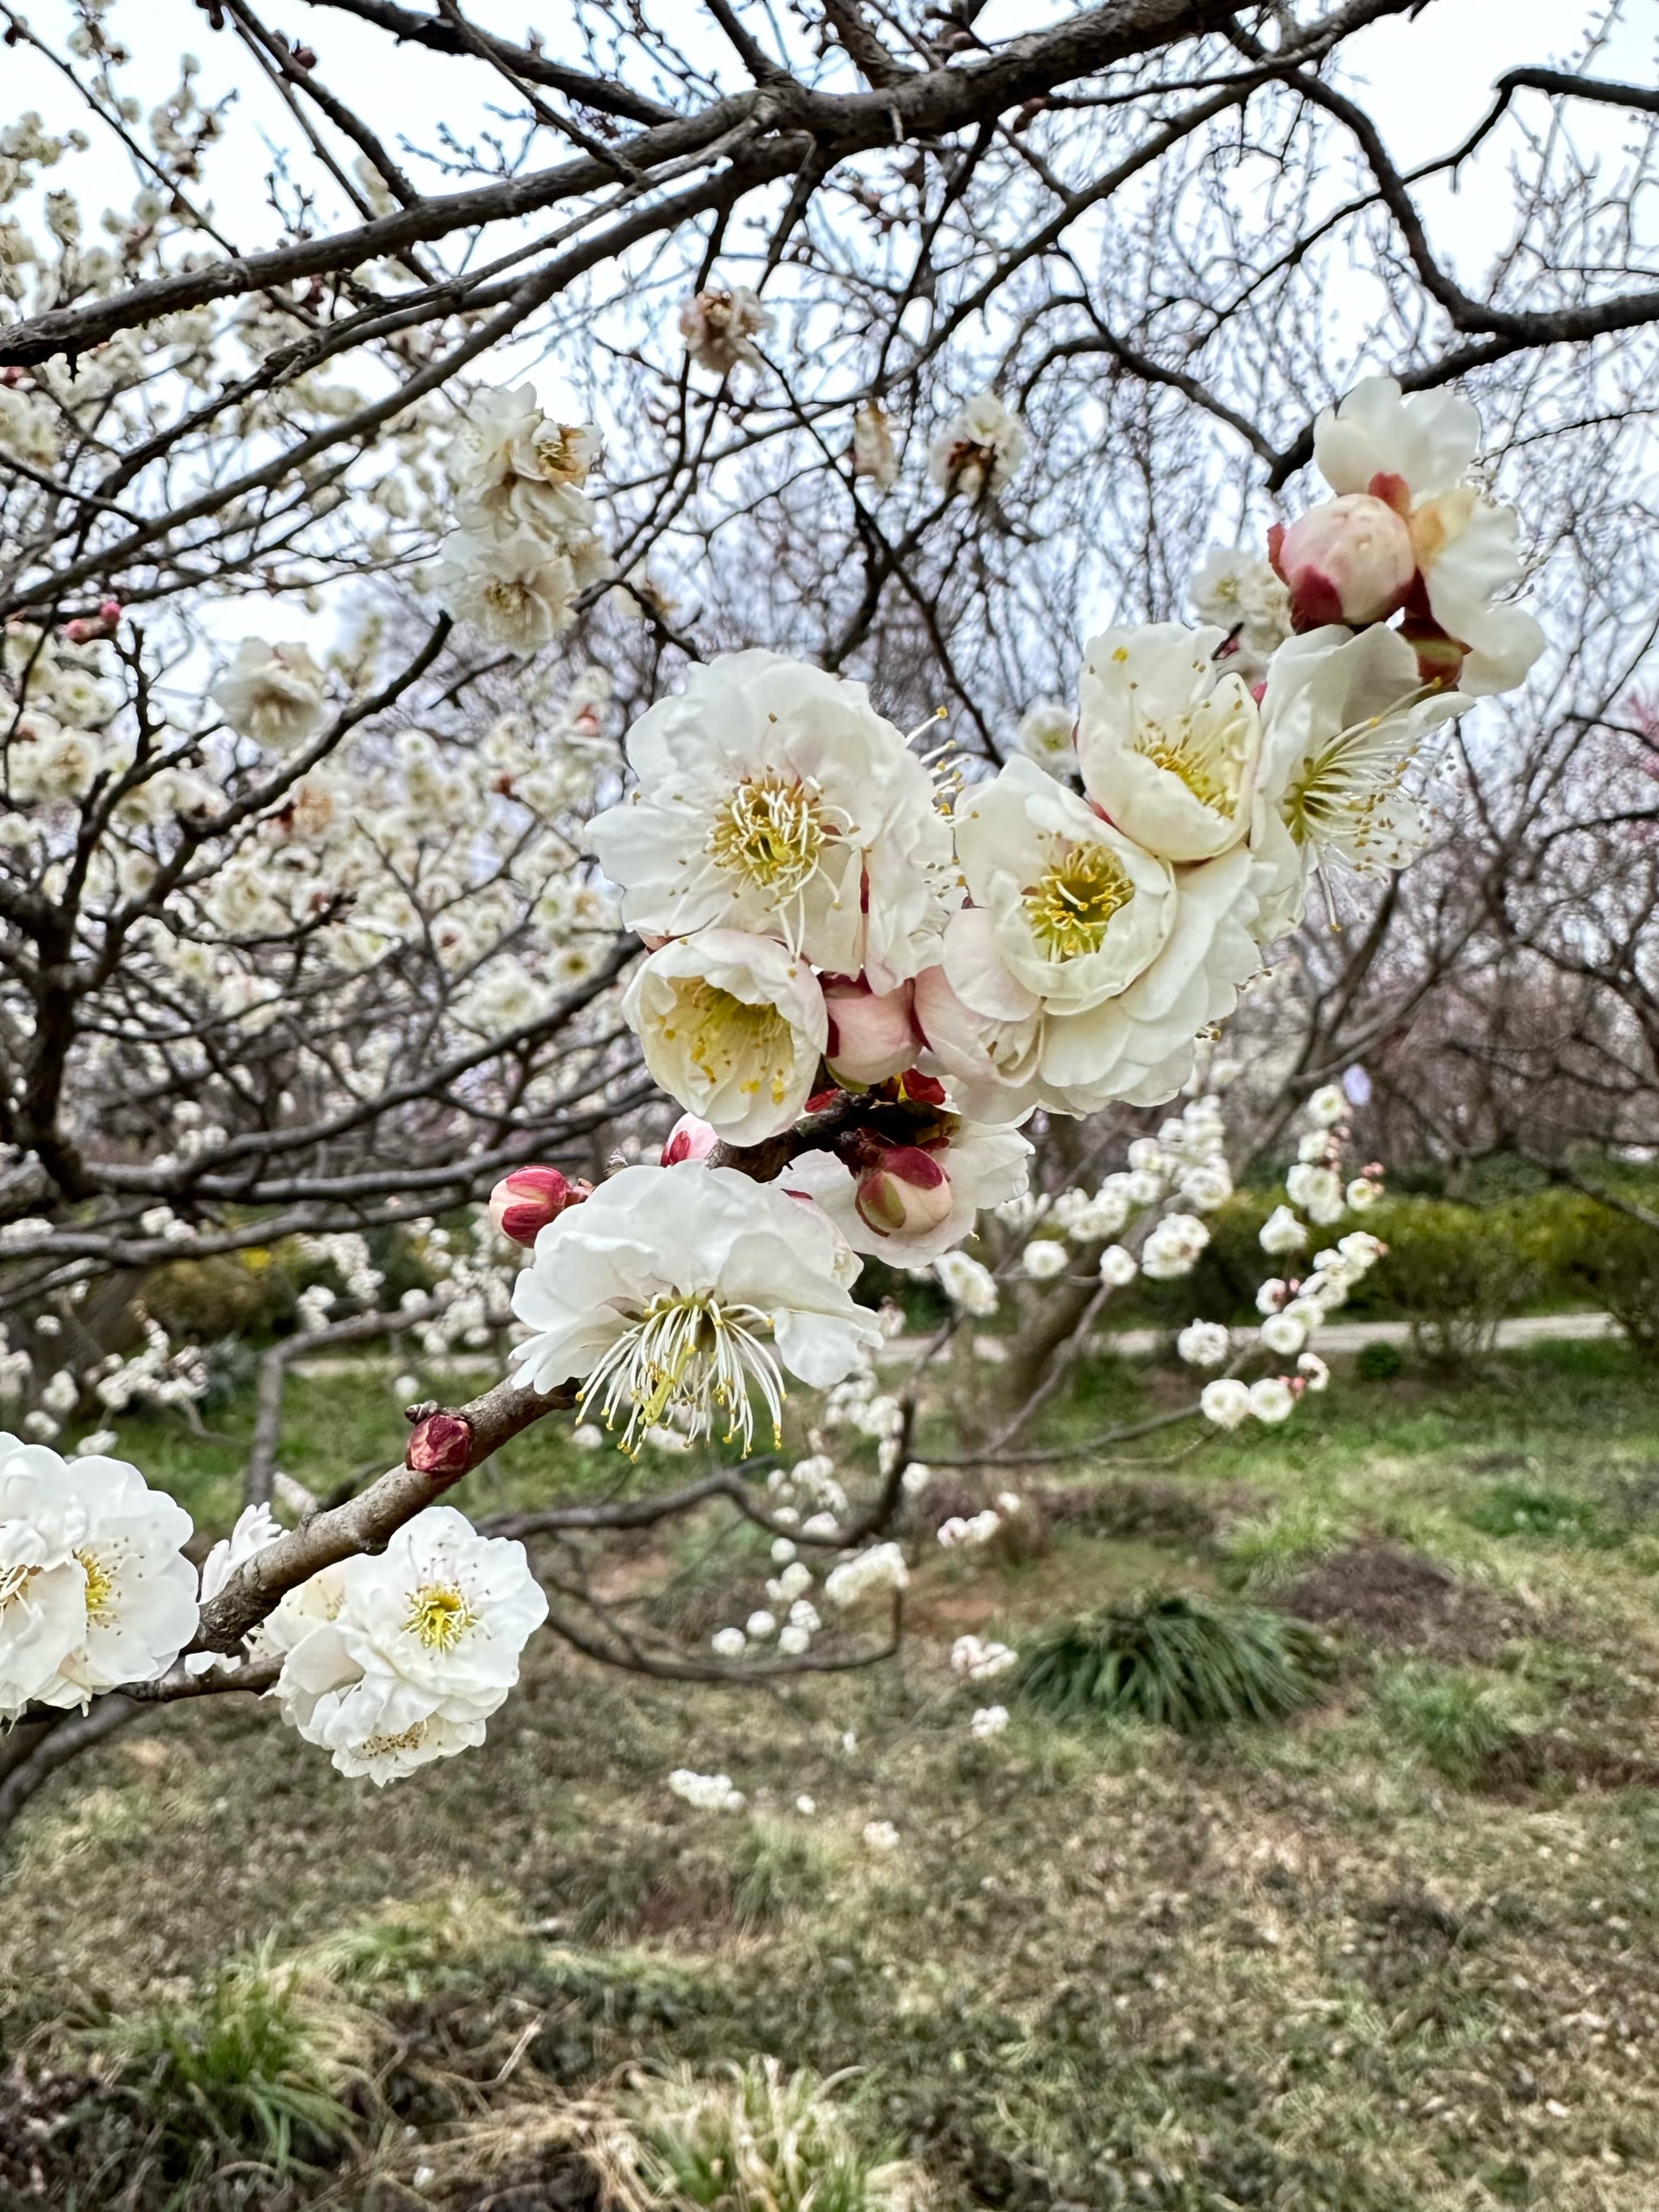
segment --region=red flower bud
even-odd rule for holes
[[[709,1123],[691,1114],[685,1114],[677,1121],[662,1149],[659,1164],[666,1168],[684,1162],[705,1159],[719,1142],[716,1132]]]
[[[877,1235],[904,1238],[926,1235],[949,1218],[952,1201],[949,1178],[933,1154],[915,1146],[891,1146],[883,1149],[877,1162],[859,1178],[854,1204],[860,1218]]]
[[[1309,511],[1287,527],[1275,525],[1269,532],[1269,558],[1290,592],[1292,624],[1299,632],[1333,623],[1359,626],[1386,620],[1405,605],[1416,575],[1417,560],[1409,530],[1395,507],[1370,494],[1347,494]]]
[[[471,1463],[474,1437],[470,1423],[461,1415],[440,1411],[426,1417],[410,1431],[404,1463],[413,1471],[457,1477],[467,1472]]]
[[[568,1207],[590,1195],[591,1185],[582,1180],[571,1181],[552,1166],[530,1165],[514,1170],[494,1186],[487,1206],[493,1225],[510,1240],[525,1246],[533,1246],[538,1233]]]

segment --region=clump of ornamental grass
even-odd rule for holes
[[[640,2084],[623,2106],[636,2144],[637,2168],[656,2202],[680,2208],[719,2208],[720,2212],[905,2212],[922,2202],[922,2182],[915,2167],[871,2155],[854,2134],[834,2094],[841,2076],[822,2078],[805,2069],[787,2075],[775,2059],[763,2056],[706,2077],[685,2069]]]
[[[1066,1725],[1080,1726],[1121,1720],[1141,1721],[1189,1734],[1237,1723],[1261,1723],[1282,1717],[1314,1700],[1329,1663],[1325,1642],[1314,1630],[1265,1608],[1219,1602],[1182,1593],[1152,1593],[1047,1628],[1027,1641],[1016,1692],[1024,1702]]]
[[[1425,1662],[1394,1667],[1378,1677],[1376,1692],[1377,1703],[1390,1727],[1442,1776],[1464,1787],[1477,1783],[1500,1757],[1524,1742],[1524,1733],[1504,1707],[1492,1687],[1476,1676]]]
[[[118,2018],[88,2038],[128,2097],[165,2172],[191,2181],[234,2160],[279,2176],[335,2156],[352,2146],[356,2120],[339,2093],[362,2071],[356,2062],[364,2040],[361,2020],[329,1988],[295,1961],[278,1961],[269,1945],[223,1967],[188,1999]]]

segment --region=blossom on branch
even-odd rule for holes
[[[210,696],[218,704],[233,730],[277,752],[292,751],[315,732],[322,720],[325,694],[325,675],[304,645],[292,642],[270,646],[260,638],[243,640],[227,672],[210,688]]]
[[[288,1595],[264,1626],[266,1637],[283,1656],[280,1678],[270,1693],[302,1737],[331,1751],[338,1771],[384,1784],[484,1740],[484,1724],[517,1682],[523,1645],[546,1617],[547,1601],[520,1542],[481,1536],[455,1508],[426,1508],[398,1530],[383,1553],[355,1555]]]
[[[123,1683],[152,1680],[166,1673],[197,1631],[197,1571],[181,1552],[191,1532],[191,1516],[169,1497],[150,1488],[135,1466],[99,1454],[65,1460],[47,1446],[0,1435],[0,1721],[10,1719],[33,1701],[61,1707],[88,1705],[93,1696]]]
[[[635,1452],[646,1431],[678,1415],[691,1438],[712,1433],[719,1419],[725,1439],[749,1449],[756,1425],[751,1395],[759,1398],[775,1439],[781,1437],[783,1368],[817,1389],[842,1381],[882,1340],[878,1322],[851,1300],[843,1280],[858,1265],[821,1212],[731,1170],[689,1162],[671,1168],[625,1168],[544,1231],[514,1291],[514,1310],[532,1333],[514,1352],[518,1383],[544,1393],[572,1377],[583,1382],[578,1401],[621,1435],[622,1449]]]
[[[746,1146],[780,1133],[794,1123],[815,1088],[829,1031],[824,995],[810,967],[778,939],[716,927],[666,944],[653,953],[637,971],[622,1003],[623,1017],[639,1036],[647,1067],[666,1091],[727,1142]]]
[[[637,783],[629,798],[589,823],[589,840],[609,878],[623,890],[623,920],[647,936],[680,937],[712,925],[779,937],[823,972],[865,976],[873,989],[886,992],[915,974],[936,946],[951,851],[949,830],[934,809],[933,780],[896,728],[872,708],[866,687],[770,652],[754,649],[691,667],[683,692],[651,706],[628,732],[627,754]]]

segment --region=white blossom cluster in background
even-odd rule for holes
[[[610,564],[596,532],[596,509],[582,488],[600,453],[599,434],[591,426],[562,424],[542,414],[534,389],[526,386],[512,392],[483,392],[469,406],[450,447],[447,466],[455,501],[456,526],[447,540],[434,585],[444,604],[459,619],[471,623],[486,640],[524,656],[538,651],[574,621],[577,594],[607,574]]]

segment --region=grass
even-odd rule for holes
[[[897,2212],[915,2200],[915,2177],[902,2163],[872,2157],[861,2146],[835,2099],[835,2087],[804,2068],[787,2074],[772,2057],[761,2057],[703,2079],[684,2067],[636,2090],[623,2106],[635,2140],[644,2178],[659,2200],[711,2212]]]
[[[1075,1727],[1133,1719],[1193,1735],[1225,1725],[1282,1718],[1316,1696],[1322,1650],[1310,1631],[1261,1607],[1224,1605],[1176,1592],[1152,1595],[1041,1631],[1027,1644],[1017,1686],[1021,1701],[1054,1720]]]
[[[906,1596],[915,1635],[899,1664],[768,1696],[602,1674],[544,1638],[484,1747],[382,1793],[355,1788],[256,1705],[163,1713],[141,1722],[44,1792],[9,1845],[0,1932],[0,2079],[21,2058],[53,2127],[7,2166],[7,2091],[0,2089],[0,2200],[193,2212],[337,2204],[382,2212],[593,2202],[599,2175],[622,2171],[653,2081],[684,2112],[805,2072],[861,2172],[908,2160],[945,2208],[1102,2206],[1136,2212],[1651,2212],[1659,2183],[1659,1795],[1632,1761],[1659,1739],[1659,1383],[1614,1344],[1536,1346],[1462,1393],[1417,1376],[1338,1386],[1281,1429],[1221,1440],[1142,1495],[1060,1521],[1047,1554],[1016,1565],[984,1555],[928,1558]],[[1077,1730],[1018,1702],[1006,1735],[975,1741],[967,1717],[1000,1692],[956,1684],[945,1654],[965,1630],[1032,1648],[1057,1616],[1097,1615],[1154,1585],[1207,1605],[1239,1579],[1291,1621],[1315,1585],[1355,1607],[1328,1624],[1342,1660],[1319,1702],[1282,1722],[1185,1734],[1133,1720]],[[320,1486],[347,1455],[396,1446],[398,1409],[355,1380],[301,1386],[283,1462]],[[510,1493],[615,1479],[613,1464],[559,1453],[551,1425],[504,1474]],[[750,1800],[744,1816],[698,1816],[665,1788],[677,1765],[731,1772]],[[258,2112],[272,2081],[333,2100],[337,2135],[291,2121],[286,2154]],[[1094,1429],[1131,1385],[1091,1376],[1056,1422]],[[225,1465],[172,1432],[167,1449],[206,1503]],[[689,1540],[674,1561],[687,1607],[724,1569]],[[1516,1528],[1510,1488],[1547,1501],[1535,1526]],[[30,2199],[27,2159],[47,2155],[48,2195]],[[897,1828],[893,1851],[863,1843],[873,1820]]]

